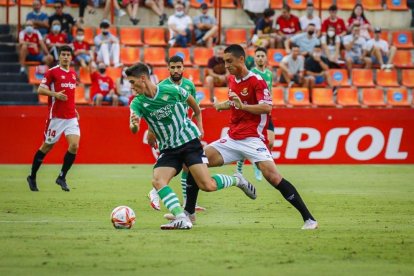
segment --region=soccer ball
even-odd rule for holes
[[[135,223],[136,216],[134,212],[130,207],[126,206],[118,206],[112,211],[111,215],[111,219],[113,226],[117,229],[130,229]]]

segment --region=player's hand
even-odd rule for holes
[[[63,91],[60,91],[55,94],[55,98],[62,101],[67,101],[67,96],[68,95],[64,94],[65,90],[61,90]]]
[[[80,116],[78,111],[76,110],[75,109],[77,120],[79,121],[80,120]]]
[[[241,100],[236,93],[232,92],[229,92],[229,98],[233,101],[235,106],[237,109],[241,109],[242,111],[243,107],[243,104]]]
[[[132,126],[138,126],[139,120],[139,119],[136,115],[135,113],[132,113],[130,117],[130,122]]]
[[[147,135],[147,139],[148,143],[151,147],[156,148],[157,144],[156,137],[154,133],[150,131],[149,131]]]
[[[201,134],[200,133],[199,139],[202,139],[204,136],[204,130],[202,126],[198,126],[198,128]]]

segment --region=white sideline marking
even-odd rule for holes
[[[0,223],[99,223],[103,221],[58,221],[40,220],[35,220],[19,221],[1,220],[0,219]]]

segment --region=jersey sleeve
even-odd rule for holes
[[[272,100],[267,84],[264,80],[257,80],[256,86],[255,87],[255,91],[256,97],[258,104],[267,104],[272,105]]]
[[[52,70],[48,70],[45,74],[41,82],[40,87],[42,87],[50,90],[52,82],[53,82],[53,75]]]
[[[196,88],[195,88],[194,84],[191,84],[190,89],[190,94],[193,96],[197,103],[198,104],[200,103],[200,99],[197,98]]]
[[[141,119],[143,115],[142,116],[142,112],[141,112],[138,104],[136,100],[133,100],[130,105],[130,115],[134,114],[140,118]]]

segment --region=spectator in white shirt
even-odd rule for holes
[[[371,57],[373,64],[379,64],[381,67],[381,69],[393,69],[393,60],[397,49],[394,45],[390,47],[387,41],[381,39],[381,28],[377,27],[374,31],[374,38],[370,39],[366,44],[364,49],[367,56]]]
[[[179,1],[175,6],[175,13],[169,17],[168,22],[168,26],[170,30],[170,37],[169,44],[171,47],[176,44],[181,47],[187,47],[187,44],[191,42],[191,34],[193,29],[193,25],[191,17],[185,14],[184,9],[184,5]]]
[[[343,61],[340,61],[340,45],[341,43],[339,35],[336,34],[335,27],[333,26],[329,26],[326,35],[322,36],[321,39],[321,43],[323,54],[324,57],[328,58],[329,62],[329,67],[332,68],[339,68],[339,63],[343,63]]]
[[[314,15],[314,8],[313,3],[308,3],[307,6],[306,10],[306,14],[301,17],[300,18],[300,22],[301,28],[302,30],[306,30],[309,24],[314,24],[317,36],[321,35],[320,34],[321,28],[321,19],[316,15]]]
[[[97,61],[102,62],[107,66],[111,66],[111,59],[113,64],[116,68],[122,66],[120,62],[120,49],[119,40],[117,37],[110,33],[109,29],[110,27],[109,21],[103,20],[100,24],[101,34],[97,35],[94,39],[94,43],[96,47],[97,55]]]
[[[294,84],[305,87],[308,87],[308,80],[304,78],[304,61],[305,61],[304,57],[300,54],[300,50],[298,45],[292,44],[291,47],[291,53],[283,58],[280,64],[281,76],[279,82],[282,83],[287,83],[290,88]]]
[[[345,53],[346,65],[350,74],[352,69],[353,64],[360,64],[365,66],[365,68],[371,68],[372,63],[371,58],[364,56],[364,50],[366,46],[366,40],[360,34],[360,26],[357,24],[355,24],[352,29],[352,34],[348,35],[343,38],[343,42],[345,49]]]

